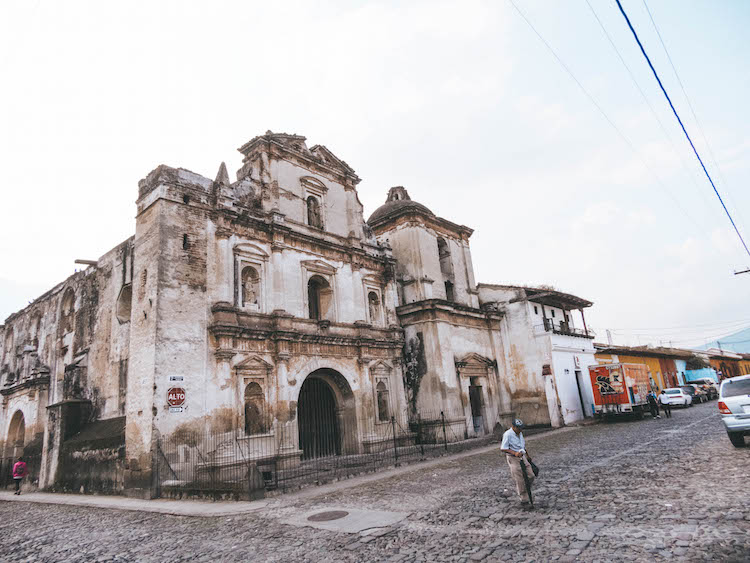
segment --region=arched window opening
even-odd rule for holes
[[[370,319],[370,324],[380,324],[381,314],[380,300],[377,293],[374,291],[370,291],[368,295],[368,303]]]
[[[445,281],[444,286],[445,286],[446,300],[450,301],[454,301],[454,286],[452,282],[450,281]]]
[[[31,329],[30,327],[32,344],[35,348],[38,348],[39,344],[41,329],[41,315],[35,315],[31,323]]]
[[[244,398],[244,405],[245,433],[249,435],[266,433],[268,430],[268,422],[266,414],[264,393],[260,385],[255,382],[251,382],[245,387]]]
[[[446,298],[449,301],[454,301],[453,282],[453,269],[450,250],[448,244],[444,238],[438,236],[437,241],[438,253],[440,268],[444,283],[445,288]]]
[[[17,410],[11,419],[8,431],[8,444],[13,450],[13,458],[22,455],[25,442],[25,421],[23,413],[19,410]]]
[[[4,348],[4,362],[9,365],[14,354],[13,346],[14,348],[14,340],[13,327],[9,325],[6,326],[6,330]]]
[[[451,277],[453,274],[450,249],[446,241],[442,237],[438,237],[437,242],[441,273],[442,273],[444,277]]]
[[[438,236],[437,240],[438,252],[439,258],[450,255],[450,252],[447,243],[444,238]]]
[[[378,421],[381,422],[386,422],[390,420],[389,393],[386,383],[383,381],[379,381],[376,386],[377,409]]]
[[[320,205],[319,200],[314,196],[309,196],[306,201],[307,207],[307,213],[308,225],[313,227],[322,229],[323,227]]]
[[[130,322],[132,309],[132,284],[126,284],[121,289],[116,302],[116,317],[121,325],[122,324]]]
[[[311,277],[308,283],[308,296],[309,318],[316,320],[330,319],[332,315],[333,303],[333,293],[327,280],[320,276],[316,275]]]
[[[74,311],[75,295],[72,289],[68,287],[63,296],[61,308],[61,322],[62,332],[65,333],[72,332],[73,330]]]
[[[242,286],[241,290],[242,302],[242,307],[259,308],[260,300],[260,277],[255,268],[248,266],[243,269],[241,279]]]

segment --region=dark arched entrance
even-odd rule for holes
[[[303,459],[328,456],[341,454],[341,437],[337,412],[336,398],[333,389],[322,377],[311,375],[305,379],[301,388],[298,401],[299,448],[303,451]]]

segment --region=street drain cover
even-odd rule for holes
[[[317,513],[312,515],[307,518],[308,521],[319,522],[329,521],[336,520],[343,518],[349,514],[349,512],[340,510],[334,511],[328,511]]]

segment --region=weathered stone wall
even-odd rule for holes
[[[552,372],[547,376],[542,375],[544,364],[552,364],[551,350],[548,338],[537,337],[534,332],[535,322],[529,314],[530,305],[523,297],[522,290],[505,289],[500,287],[478,284],[480,303],[501,303],[504,314],[503,325],[507,335],[506,365],[507,367],[505,383],[510,395],[512,405],[511,409],[528,424],[534,424],[560,426],[562,422],[558,405],[557,392]],[[515,299],[522,299],[514,303],[509,302]]]
[[[75,411],[83,420],[73,421],[75,426],[124,414],[126,368],[129,349],[129,302],[127,289],[132,277],[132,240],[128,240],[101,257],[97,264],[75,274],[6,320],[0,384],[3,400],[0,412],[0,430],[4,444],[4,455],[30,454],[18,445],[29,444],[35,437],[44,435],[40,472],[40,486],[49,486],[55,481],[62,438],[50,429],[50,416],[59,424],[56,406],[70,401],[86,403],[87,408]],[[15,434],[21,417],[25,428],[25,435],[22,440]]]
[[[117,494],[123,492],[124,482],[125,439],[125,417],[119,417],[101,421],[96,421],[87,425],[78,433],[64,442],[61,449],[59,466],[57,478],[51,488],[56,491],[82,493]]]
[[[328,154],[325,162],[273,142],[254,146],[236,183],[230,183],[223,168],[214,182],[191,172],[160,166],[140,183],[135,249],[134,316],[128,378],[126,486],[133,494],[146,495],[150,480],[154,439],[186,431],[216,432],[243,427],[245,390],[251,382],[261,386],[266,411],[273,421],[271,432],[281,424],[289,441],[282,446],[296,452],[296,408],[301,386],[312,371],[330,380],[349,432],[356,436],[357,420],[370,421],[374,415],[375,377],[388,381],[394,410],[405,412],[400,360],[402,338],[395,313],[396,294],[390,250],[364,234],[362,210],[354,188],[357,178]],[[330,304],[319,319],[310,319],[308,283],[312,277],[326,280]],[[308,225],[304,196],[311,192],[321,199],[321,226]],[[184,388],[186,399],[181,408],[171,410],[166,397],[171,387]],[[253,267],[257,280],[248,302],[242,271]],[[143,270],[148,270],[145,288],[138,288]],[[145,307],[142,318],[136,308]]]
[[[488,433],[512,413],[533,409],[533,423],[544,423],[560,415],[554,387],[555,379],[541,377],[541,361],[552,353],[534,340],[532,321],[520,303],[500,311],[481,308],[468,244],[472,230],[435,216],[423,206],[408,204],[389,224],[365,225],[356,189],[359,179],[351,168],[322,145],[308,148],[303,137],[268,132],[240,147],[245,160],[233,183],[222,164],[214,181],[184,169],[159,166],[139,183],[135,236],[101,257],[95,265],[75,274],[5,322],[0,329],[0,439],[5,454],[44,434],[40,483],[73,491],[125,491],[135,496],[149,496],[154,489],[153,464],[157,441],[183,431],[218,432],[243,428],[249,417],[246,407],[250,390],[270,422],[262,431],[276,438],[277,450],[299,458],[298,411],[303,385],[312,375],[330,386],[349,446],[358,452],[368,437],[361,434],[377,417],[377,383],[386,385],[392,415],[407,418],[409,390],[404,388],[404,328],[409,341],[420,335],[424,375],[417,402],[421,410],[456,414],[450,428],[466,428],[466,435]],[[105,421],[122,421],[124,438],[96,436]],[[166,397],[173,386],[185,389],[185,403],[171,409]]]
[[[499,313],[480,311],[468,240],[472,230],[435,216],[423,206],[411,201],[403,187],[391,188],[386,204],[373,214],[373,224],[379,240],[389,244],[397,261],[397,276],[401,291],[401,305],[397,310],[399,321],[405,330],[407,342],[419,341],[424,359],[424,371],[415,400],[414,389],[408,389],[414,410],[436,413],[442,411],[462,420],[467,435],[486,434],[505,421],[502,417],[509,414],[510,403],[506,388],[502,382],[505,375],[504,346]]]

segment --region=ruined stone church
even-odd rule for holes
[[[351,167],[322,145],[308,147],[303,136],[267,132],[242,145],[243,164],[232,183],[223,163],[214,181],[184,169],[159,166],[138,183],[135,234],[7,319],[0,330],[0,427],[3,457],[38,456],[38,487],[78,491],[108,491],[148,497],[152,487],[154,455],[159,439],[187,429],[238,429],[247,436],[261,435],[274,443],[277,455],[293,461],[312,455],[357,453],[378,448],[377,424],[408,426],[410,418],[442,412],[456,437],[487,435],[518,413],[536,425],[562,424],[565,419],[555,381],[519,355],[513,342],[507,306],[520,301],[531,311],[533,295],[518,288],[502,299],[495,298],[501,286],[480,286],[475,282],[469,241],[473,230],[441,217],[411,198],[403,186],[389,189],[385,203],[366,219],[356,191],[360,179]],[[567,309],[588,307],[591,303],[557,292],[537,293],[539,305],[555,308],[567,320]]]

